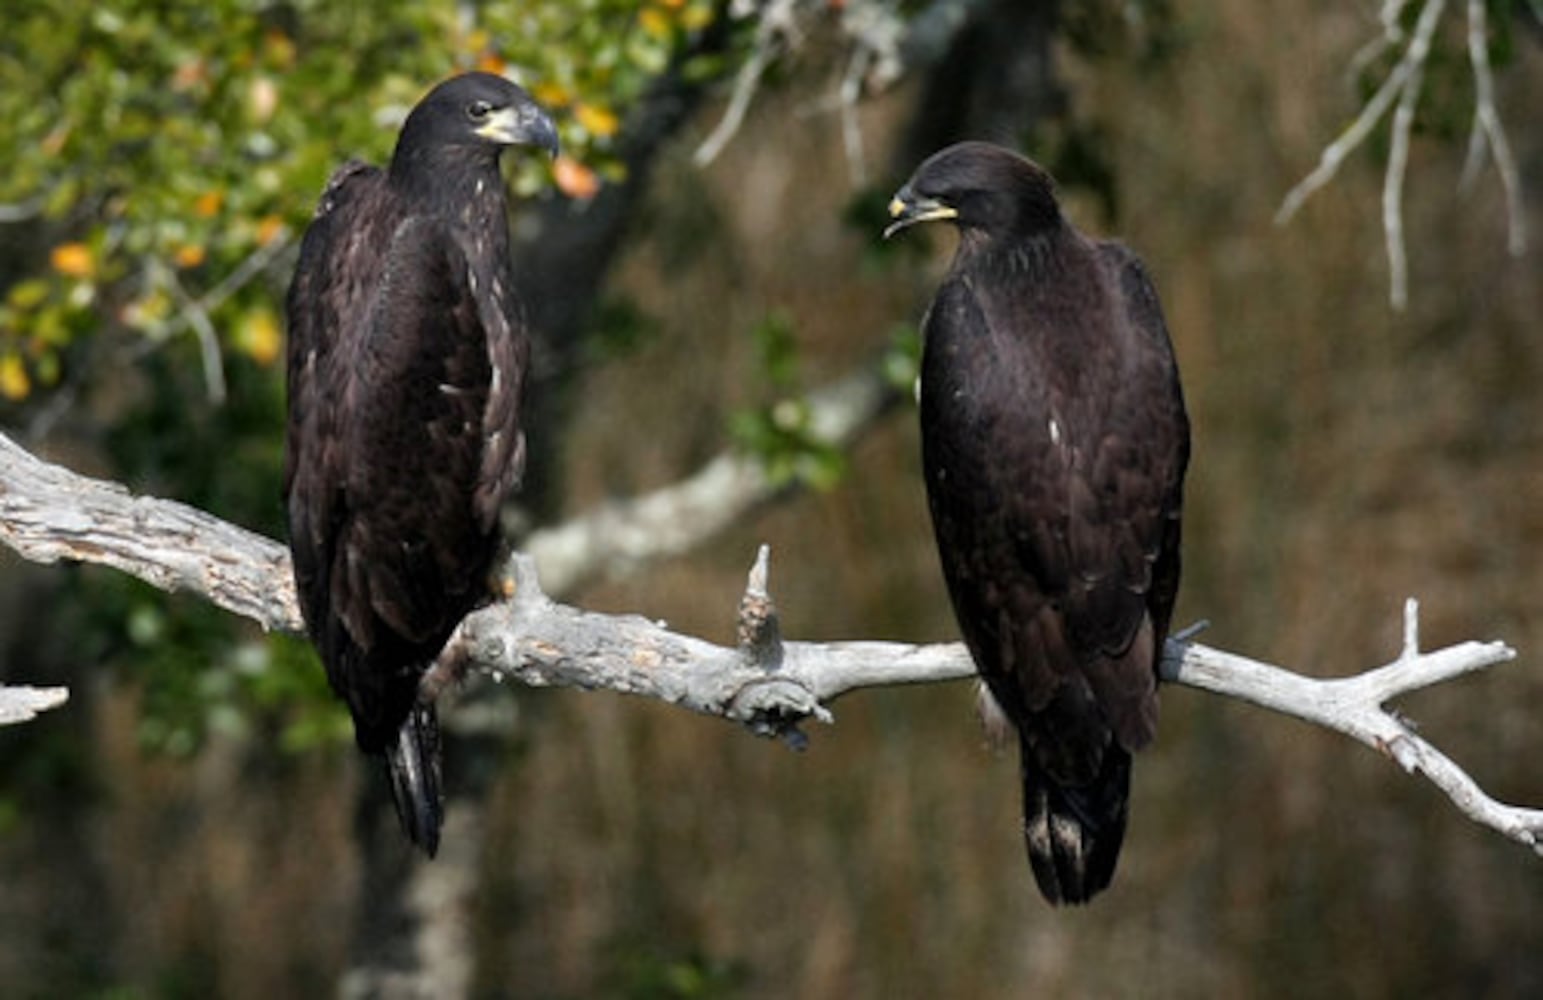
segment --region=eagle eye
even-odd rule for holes
[[[468,117],[475,121],[481,121],[487,118],[493,109],[492,105],[488,101],[482,100],[476,100],[468,105],[466,111]]]

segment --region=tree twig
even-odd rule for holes
[[[906,17],[889,0],[847,0],[841,7],[840,36],[850,48],[847,65],[831,101],[820,103],[840,112],[844,147],[855,183],[861,184],[865,175],[861,133],[854,112],[864,89],[871,93],[885,90],[912,71],[940,60],[959,31],[987,4],[987,0],[936,0]],[[731,16],[759,17],[751,50],[737,73],[726,110],[715,127],[692,155],[698,167],[712,163],[737,133],[768,69],[781,57],[800,48],[804,34],[800,21],[818,22],[827,18],[832,5],[825,0],[769,0],[756,10],[754,4],[734,5]]]
[[[1399,21],[1410,0],[1384,0],[1379,16],[1382,32],[1353,56],[1350,64],[1356,72],[1389,48],[1404,45],[1397,62],[1349,126],[1322,150],[1317,167],[1287,193],[1275,217],[1276,224],[1286,224],[1310,196],[1329,184],[1341,166],[1391,108],[1390,143],[1382,193],[1382,218],[1389,269],[1389,300],[1394,309],[1404,309],[1408,294],[1407,256],[1402,203],[1412,131],[1435,32],[1447,8],[1447,0],[1425,0],[1412,32],[1406,36]],[[1467,45],[1474,82],[1474,120],[1459,186],[1464,191],[1472,184],[1487,148],[1493,152],[1506,200],[1508,253],[1519,256],[1526,248],[1525,214],[1521,202],[1519,173],[1495,103],[1493,73],[1489,60],[1486,6],[1483,0],[1467,0]]]
[[[1526,246],[1526,221],[1521,200],[1518,169],[1496,107],[1493,74],[1489,59],[1486,5],[1484,0],[1468,0],[1468,46],[1475,87],[1474,127],[1472,143],[1481,149],[1480,138],[1487,140],[1488,147],[1494,154],[1496,169],[1501,181],[1507,208],[1508,230],[1508,250],[1514,257],[1524,253]],[[1465,165],[1462,183],[1468,184],[1473,181]]]
[[[737,74],[728,106],[719,122],[693,154],[693,162],[700,167],[711,164],[739,130],[764,73],[775,59],[793,26],[793,10],[796,0],[773,0],[760,15],[752,51]]]
[[[1383,188],[1382,204],[1384,231],[1389,268],[1389,296],[1391,307],[1401,311],[1407,306],[1408,282],[1407,253],[1403,227],[1402,194],[1407,171],[1409,144],[1422,86],[1431,39],[1445,4],[1445,0],[1427,0],[1406,54],[1410,70],[1399,97],[1391,125],[1391,141]]]
[[[1290,221],[1306,200],[1333,180],[1342,165],[1367,137],[1401,92],[1413,68],[1405,53],[1349,126],[1321,151],[1319,161],[1315,168],[1286,194],[1275,216],[1275,224],[1282,225]],[[1442,0],[1430,0],[1431,7]]]
[[[918,645],[870,641],[812,643],[783,640],[767,585],[768,569],[764,552],[752,570],[741,605],[735,646],[721,646],[635,615],[600,614],[555,602],[543,593],[532,557],[518,554],[512,561],[514,594],[468,616],[440,659],[535,686],[565,686],[636,694],[739,722],[799,745],[801,721],[833,719],[826,704],[858,688],[955,680],[974,676],[973,664],[961,643]],[[48,563],[62,558],[108,564],[168,590],[189,590],[266,627],[296,631],[300,627],[286,551],[280,544],[173,501],[134,496],[117,484],[91,479],[40,461],[0,435],[0,539],[28,559]],[[1543,811],[1508,805],[1490,798],[1459,767],[1382,704],[1396,696],[1515,658],[1515,651],[1502,642],[1467,642],[1424,654],[1418,650],[1416,606],[1406,606],[1404,649],[1390,664],[1352,677],[1320,680],[1180,638],[1170,639],[1160,670],[1164,681],[1233,697],[1346,734],[1429,778],[1468,816],[1543,854]]]
[[[216,406],[223,405],[227,393],[222,353],[217,332],[202,302],[192,297],[169,268],[163,266],[156,268],[160,280],[171,292],[181,306],[181,315],[194,333],[199,345],[205,380],[206,392],[210,402]]]

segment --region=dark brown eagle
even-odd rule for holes
[[[309,635],[322,657],[332,688],[350,707],[360,749],[385,758],[403,831],[432,857],[442,818],[438,732],[433,703],[418,701],[419,680],[463,617],[485,599],[498,540],[500,504],[519,481],[525,453],[519,406],[529,347],[511,272],[506,196],[497,160],[508,145],[531,145],[557,152],[553,121],[518,87],[497,75],[473,73],[451,79],[434,88],[406,117],[388,170],[350,161],[332,175],[304,238],[288,298],[288,418],[284,491],[296,583]]]
[[[925,161],[894,197],[888,234],[925,220],[951,220],[961,235],[954,261],[926,316],[920,383],[920,422],[926,486],[940,557],[957,620],[990,696],[1016,728],[1020,745],[1026,846],[1036,882],[1051,903],[1083,903],[1111,882],[1126,825],[1132,753],[1154,738],[1158,715],[1157,671],[1179,583],[1181,491],[1189,452],[1189,431],[1176,365],[1155,291],[1137,255],[1119,243],[1088,239],[1063,219],[1049,174],[1027,159],[994,145],[971,141],[947,148]]]

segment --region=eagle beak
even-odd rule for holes
[[[559,151],[559,141],[556,126],[550,117],[539,107],[531,102],[495,109],[486,121],[474,131],[480,136],[503,145],[519,145],[545,149],[554,159]]]
[[[930,221],[956,219],[958,215],[957,210],[935,199],[918,196],[907,186],[902,188],[890,201],[888,208],[892,221],[883,231],[883,237],[887,239],[902,230],[916,224]]]

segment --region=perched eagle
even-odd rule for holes
[[[1154,288],[1137,256],[1120,243],[1088,239],[1063,219],[1050,176],[1031,161],[989,143],[967,142],[946,148],[924,162],[894,197],[887,235],[916,223],[948,219],[959,230],[958,252],[926,316],[920,383],[920,419],[924,474],[941,562],[957,620],[990,697],[1016,728],[1020,747],[1026,846],[1038,887],[1051,903],[1083,903],[1111,882],[1127,821],[1131,755],[1152,740],[1158,719],[1157,670],[1179,585],[1181,490],[1189,453],[1189,429],[1174,357]]]
[[[333,689],[351,708],[359,748],[386,759],[396,806],[406,834],[432,857],[437,847],[441,818],[439,738],[433,704],[418,701],[419,680],[462,618],[488,595],[488,577],[497,551],[500,504],[520,479],[525,451],[519,406],[529,347],[511,273],[506,193],[497,162],[504,147],[529,144],[556,153],[557,135],[551,119],[520,88],[498,76],[472,72],[439,84],[407,115],[388,170],[350,161],[332,174],[304,238],[288,298],[288,417],[284,487],[290,545],[302,612]]]

